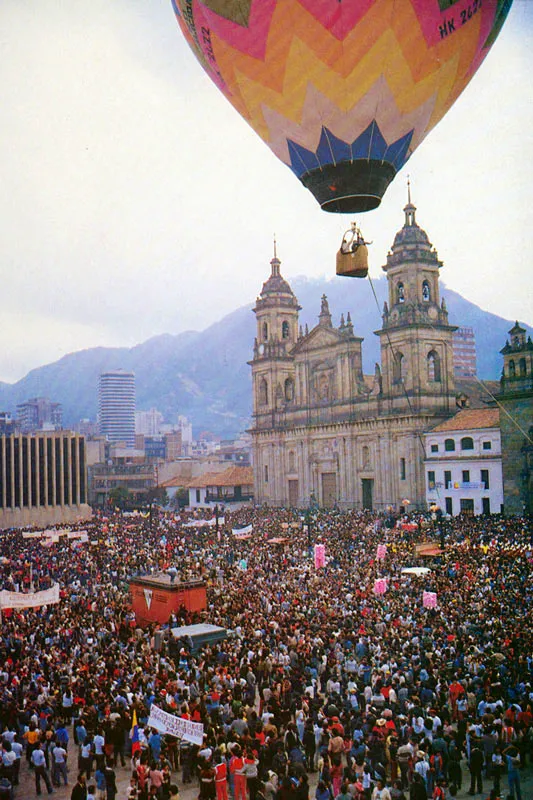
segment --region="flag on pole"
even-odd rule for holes
[[[139,738],[139,733],[137,719],[136,711],[134,708],[132,719],[132,725],[130,734],[131,742],[131,750],[132,756],[137,752],[141,752],[141,746]]]

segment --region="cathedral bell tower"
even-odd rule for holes
[[[253,414],[256,427],[262,427],[262,421],[271,425],[272,412],[283,409],[287,403],[295,402],[294,361],[290,353],[298,338],[298,314],[301,308],[287,281],[280,274],[280,263],[274,242],[274,256],[271,261],[271,274],[263,286],[253,310],[256,316],[257,329],[251,365],[253,386]]]
[[[411,200],[410,187],[408,183],[408,201],[404,209],[405,221],[401,230],[397,233],[383,269],[387,275],[389,299],[384,305],[382,330],[376,332],[381,341],[381,358],[384,394],[389,395],[392,411],[424,410],[441,414],[452,413],[455,409],[452,337],[456,327],[449,324],[445,301],[440,299],[439,282],[439,270],[442,264],[426,233],[416,222],[416,208]]]

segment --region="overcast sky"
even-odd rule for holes
[[[13,381],[71,351],[101,345],[134,345],[156,334],[203,328],[236,307],[254,300],[268,274],[275,232],[285,278],[308,274],[346,281],[347,301],[357,329],[358,282],[334,277],[335,252],[351,217],[324,214],[310,194],[242,120],[204,74],[183,39],[168,0],[3,0],[0,6],[0,165],[2,190],[0,196],[1,325],[6,345],[0,354],[0,380]],[[516,0],[504,30],[476,77],[451,111],[423,143],[391,187],[379,209],[358,219],[371,246],[371,275],[378,277],[395,233],[402,225],[408,172],[419,224],[424,227],[444,263],[442,281],[485,309],[533,323],[531,232],[533,225],[533,118],[531,37],[533,32],[533,2]]]

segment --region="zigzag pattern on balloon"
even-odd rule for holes
[[[355,145],[353,131],[364,132],[374,122],[383,139],[391,144],[409,135],[409,143],[402,164],[426,134],[429,121],[432,115],[435,101],[433,97],[409,114],[400,115],[386,82],[381,76],[367,94],[347,113],[340,111],[337,106],[313,87],[309,85],[300,123],[293,122],[266,106],[262,111],[269,130],[269,145],[278,158],[290,166],[297,174],[301,174],[299,160],[294,157],[300,147],[316,155],[317,159],[323,164],[318,150],[324,127],[337,139],[351,146],[351,154],[360,153],[362,141]],[[340,160],[340,151],[328,158],[327,163]]]
[[[310,15],[297,0],[280,0],[272,17],[268,45],[263,60],[254,59],[218,40],[214,29],[211,38],[216,61],[225,82],[229,99],[260,135],[270,144],[273,138],[271,125],[266,122],[265,109],[298,124],[302,122],[310,85],[336,105],[339,111],[349,113],[371,89],[382,74],[401,114],[412,114],[418,107],[432,103],[433,109],[428,129],[438,121],[460,93],[470,78],[469,69],[474,58],[479,37],[479,24],[475,21],[456,32],[454,40],[443,41],[437,54],[428,48],[415,16],[404,15],[394,24],[390,19],[390,5],[382,1],[374,4],[356,28],[341,43]],[[383,19],[385,6],[389,25],[383,30]]]

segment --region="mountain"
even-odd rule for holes
[[[54,363],[33,370],[15,384],[0,383],[0,410],[15,412],[17,404],[32,397],[45,396],[63,404],[64,426],[73,425],[83,418],[96,419],[98,377],[102,371],[119,368],[135,372],[138,410],[157,407],[168,421],[174,421],[179,414],[189,417],[193,423],[195,433],[207,429],[226,437],[237,434],[249,425],[251,408],[251,375],[247,361],[251,358],[255,331],[255,318],[249,305],[237,309],[203,331],[188,331],[175,335],[163,334],[131,348],[93,348],[69,354]],[[373,281],[377,304],[369,281],[321,280],[301,277],[290,281],[301,306],[300,321],[310,329],[317,324],[321,294],[327,294],[334,324],[338,326],[341,314],[350,311],[356,335],[363,336],[363,364],[365,372],[372,373],[379,358],[379,339],[372,333],[381,327],[381,310],[387,295],[386,277]],[[479,378],[499,379],[502,360],[499,353],[514,322],[484,311],[455,292],[441,285],[452,324],[472,326],[476,337]]]

